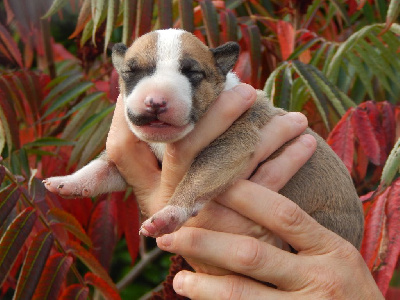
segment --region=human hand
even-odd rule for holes
[[[149,149],[147,144],[137,139],[129,129],[125,120],[122,99],[118,99],[111,128],[107,142],[107,149],[108,155],[117,166],[120,172],[129,184],[132,185],[142,211],[146,216],[150,216],[165,206],[173,192],[197,154],[222,133],[245,111],[253,104],[256,98],[255,90],[248,85],[242,84],[238,88],[245,89],[243,97],[236,88],[230,91],[223,92],[213,106],[203,117],[192,132],[181,141],[168,145],[163,161],[163,168],[161,172],[155,158]],[[264,164],[251,179],[256,182],[276,191],[282,188],[286,183],[308,159],[312,154],[316,146],[314,138],[308,135],[304,135],[284,150],[282,154]],[[247,235],[268,241],[278,246],[282,246],[282,242],[273,235],[265,228],[244,217],[239,213],[215,201],[210,201],[197,217],[191,219],[186,225],[221,231]],[[244,178],[249,176],[260,161],[265,159],[288,141],[301,134],[307,126],[307,119],[299,113],[290,113],[286,115],[274,117],[262,130],[262,140],[254,155],[253,163],[249,167],[248,172]],[[191,265],[198,271],[211,271],[202,264],[190,261]],[[129,156],[125,153],[129,148]],[[220,273],[214,269],[212,273]]]
[[[241,180],[219,198],[220,203],[238,212],[261,226],[269,229],[291,245],[298,253],[290,253],[259,240],[248,236],[207,230],[200,228],[184,227],[174,233],[157,238],[157,243],[160,248],[220,268],[232,271],[236,275],[214,276],[214,275],[182,271],[176,275],[173,284],[175,290],[178,294],[194,299],[347,299],[384,299],[359,252],[347,241],[319,224],[292,201],[264,187],[246,180]],[[262,283],[270,283],[278,287],[275,289]]]

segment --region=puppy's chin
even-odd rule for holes
[[[193,130],[195,124],[189,123],[183,126],[176,126],[161,122],[153,122],[148,124],[140,126],[133,125],[132,123],[129,124],[132,131],[139,139],[149,143],[172,143],[177,141],[185,137],[189,132]]]

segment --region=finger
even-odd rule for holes
[[[117,101],[111,125],[106,144],[107,154],[111,160],[115,163],[119,171],[128,183],[134,187],[135,193],[149,191],[154,188],[155,182],[159,181],[160,172],[156,158],[149,148],[147,144],[136,137],[129,128],[124,113],[124,103],[120,94]]]
[[[257,147],[247,170],[244,174],[243,178],[249,178],[259,163],[265,160],[288,142],[302,134],[307,127],[308,123],[307,119],[303,114],[296,112],[291,112],[283,115],[276,115],[261,129],[260,134],[261,139]]]
[[[257,96],[255,90],[250,85],[244,84],[240,84],[231,90],[224,91],[201,119],[197,123],[195,129],[191,132],[183,139],[175,143],[167,145],[166,151],[163,160],[162,185],[169,187],[171,193],[180,181],[190,166],[193,160],[201,150],[207,146],[214,140],[228,129],[236,119],[248,109],[255,101]]]
[[[176,232],[157,239],[157,245],[163,250],[179,254],[185,257],[196,259],[210,265],[216,266],[237,273],[245,275],[264,282],[269,282],[283,289],[289,288],[292,290],[299,289],[305,285],[305,274],[300,274],[305,268],[301,266],[304,264],[303,258],[282,250],[253,238],[245,236],[211,231],[199,228],[189,228],[185,227]]]
[[[240,180],[218,199],[221,204],[226,206],[239,212],[246,217],[261,225],[266,227],[275,233],[298,251],[303,251],[312,254],[323,254],[334,250],[338,243],[345,242],[340,237],[322,226],[292,201],[279,194],[250,181]]]
[[[317,144],[315,138],[311,135],[307,134],[301,136],[283,150],[281,154],[263,164],[250,179],[250,180],[274,191],[278,191],[283,188],[286,184],[309,159],[315,151]]]
[[[188,272],[189,271],[180,271],[175,277],[173,283],[173,287],[177,294],[196,300],[223,299],[243,299],[247,300],[258,299],[294,299],[287,297],[291,294],[274,289],[248,278],[234,275],[220,276],[214,276],[205,274]]]

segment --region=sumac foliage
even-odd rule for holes
[[[400,282],[399,257],[400,184],[398,174],[400,162],[400,82],[400,27],[397,23],[400,9],[400,1],[374,0],[319,0],[311,1],[229,0],[225,1],[149,0],[44,0],[34,4],[32,0],[4,0],[0,5],[0,195],[0,266],[1,296],[18,299],[99,299],[137,299],[154,288],[165,278],[168,266],[166,256],[153,263],[160,253],[149,240],[141,240],[138,234],[140,219],[134,194],[130,191],[99,196],[94,198],[64,199],[47,192],[41,182],[42,178],[70,173],[86,164],[103,150],[118,93],[118,75],[113,69],[109,55],[112,45],[121,41],[129,45],[136,38],[152,30],[175,27],[190,31],[211,48],[229,41],[237,41],[242,50],[234,70],[242,80],[264,90],[276,106],[305,113],[312,128],[324,137],[344,162],[353,178],[365,210],[365,234],[361,252],[379,287],[388,299],[398,299]]]

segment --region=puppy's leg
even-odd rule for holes
[[[243,172],[248,166],[258,140],[258,134],[246,132],[244,136],[244,140],[238,139],[237,135],[242,136],[240,133],[230,134],[227,132],[201,152],[195,160],[189,170],[176,189],[167,206],[144,222],[140,231],[143,235],[155,237],[178,230],[191,216],[196,216],[199,211],[209,200],[214,198],[241,176]]]
[[[108,159],[105,152],[102,155],[71,175],[55,177],[53,177],[43,180],[44,185],[50,192],[57,193],[64,197],[89,197],[98,195],[104,193],[115,191],[120,191],[126,189],[126,183],[118,171],[114,163]]]

